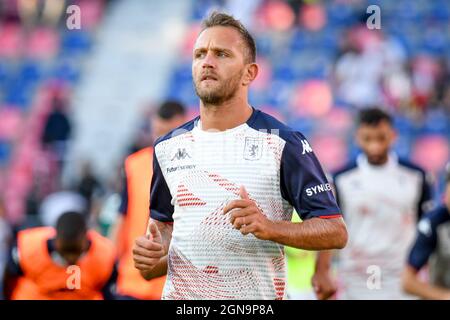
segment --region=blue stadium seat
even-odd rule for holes
[[[63,33],[63,38],[61,48],[61,55],[66,56],[72,54],[76,54],[83,53],[89,50],[91,46],[91,33],[80,30],[69,30]]]
[[[57,79],[67,81],[71,83],[75,83],[79,78],[80,76],[80,72],[79,67],[76,62],[76,61],[65,60],[60,62],[59,63],[55,68],[53,72],[53,76]]]
[[[445,136],[448,132],[448,129],[450,125],[448,117],[444,111],[440,110],[435,110],[437,111],[432,111],[427,114],[424,123],[423,127],[421,129],[421,134],[440,134]]]
[[[11,144],[5,141],[1,140],[0,141],[0,167],[6,165],[10,157],[11,153]]]
[[[6,89],[6,94],[4,102],[9,105],[16,105],[22,109],[26,109],[29,105],[31,98],[32,89],[26,82],[22,81],[16,81],[18,82],[13,82],[9,85],[7,91]]]
[[[25,61],[22,65],[19,72],[19,76],[21,80],[28,84],[32,84],[35,83],[40,80],[43,74],[40,64],[36,62],[32,61]]]

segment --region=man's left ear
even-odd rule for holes
[[[243,85],[247,86],[257,77],[259,70],[259,66],[255,63],[251,63],[246,66],[246,69],[245,74],[243,78]]]

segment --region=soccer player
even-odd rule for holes
[[[324,173],[308,142],[302,134],[291,129],[270,116],[250,106],[248,102],[248,88],[259,72],[255,62],[256,50],[254,40],[242,24],[231,16],[215,12],[206,19],[194,46],[192,69],[195,90],[200,99],[200,115],[157,141],[155,146],[150,206],[151,221],[148,227],[148,234],[137,239],[134,249],[134,264],[147,279],[168,273],[162,299],[281,299],[286,298],[284,245],[311,250],[343,248],[347,240],[346,228]],[[302,218],[302,223],[291,223],[293,206]]]
[[[426,214],[421,220],[418,225],[418,233],[414,244],[409,254],[408,261],[403,273],[403,287],[406,292],[424,299],[443,299],[450,300],[450,163],[447,167],[446,182],[446,187],[444,199],[445,203],[434,210]],[[429,261],[430,265],[430,282],[425,282],[420,279],[418,273]]]
[[[16,242],[10,252],[10,257],[5,272],[5,297],[14,300],[87,300],[114,299],[114,286],[117,273],[115,266],[115,249],[111,242],[93,230],[88,230],[85,221],[85,216],[77,212],[66,212],[59,217],[55,227],[41,227],[22,230],[18,233]]]
[[[125,163],[125,180],[124,189],[122,193],[122,202],[119,210],[121,214],[116,225],[117,235],[118,233],[117,242],[119,254],[119,263],[117,285],[117,291],[120,296],[124,298],[139,299],[160,299],[165,281],[165,277],[160,277],[147,281],[143,279],[139,272],[134,266],[132,250],[135,239],[139,236],[145,233],[147,223],[149,218],[148,211],[148,205],[150,198],[149,192],[152,174],[153,147],[148,147],[137,151],[126,158]],[[154,117],[152,117],[152,123],[151,127],[153,140],[167,133],[185,122],[185,109],[183,105],[175,101],[166,101],[160,105]]]
[[[402,299],[408,297],[402,292],[401,275],[408,250],[414,240],[415,226],[431,196],[430,188],[423,170],[405,160],[400,160],[392,149],[396,136],[390,116],[380,109],[371,108],[360,111],[356,139],[363,152],[359,157],[334,175],[334,182],[337,199],[345,218],[349,234],[349,241],[345,249],[339,252],[338,275],[342,285],[341,299]],[[335,289],[329,276],[331,252],[321,252],[318,256],[316,272],[313,282],[318,298],[329,298]]]

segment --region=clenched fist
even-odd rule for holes
[[[244,186],[241,186],[239,194],[241,199],[231,201],[224,207],[223,212],[225,214],[230,213],[230,221],[232,225],[244,235],[251,233],[256,237],[262,240],[271,240],[274,230],[274,223],[265,216],[255,202],[251,200]]]
[[[157,226],[154,222],[150,222],[146,236],[142,236],[136,239],[135,244],[133,248],[133,258],[135,266],[146,279],[146,274],[150,273],[160,261],[166,254],[162,243],[162,239],[161,234]]]

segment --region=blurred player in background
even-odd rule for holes
[[[93,230],[88,230],[85,221],[85,216],[77,212],[67,212],[59,217],[55,227],[41,227],[22,230],[18,233],[16,242],[11,249],[8,264],[5,271],[4,284],[5,298],[15,300],[84,300],[115,299],[114,288],[117,273],[115,266],[115,249],[111,242]],[[79,268],[69,269],[69,267],[74,265]]]
[[[342,248],[347,240],[346,228],[324,173],[308,142],[302,134],[291,129],[272,117],[248,105],[248,88],[258,73],[255,40],[239,21],[228,15],[215,12],[206,19],[194,46],[192,72],[196,92],[200,99],[200,116],[185,124],[173,132],[157,140],[154,153],[150,208],[149,236],[137,238],[134,250],[134,263],[146,279],[168,274],[163,294],[163,299],[286,299],[284,245],[311,250]],[[290,222],[294,206],[304,222],[300,223]]]
[[[404,160],[400,160],[392,149],[396,136],[391,117],[381,110],[374,107],[360,111],[356,136],[357,142],[363,152],[356,160],[334,175],[334,183],[338,202],[345,217],[349,232],[349,241],[347,247],[339,253],[338,276],[342,283],[342,299],[402,299],[408,297],[402,292],[401,274],[408,250],[414,238],[415,227],[422,214],[425,206],[431,199],[431,191],[424,170]],[[312,280],[319,298],[326,298],[332,294],[335,289],[329,276],[331,252],[321,252],[318,257],[316,274]]]
[[[405,291],[424,299],[443,299],[450,300],[450,164],[447,165],[446,186],[443,204],[434,210],[424,215],[418,225],[418,232],[416,240],[409,254],[408,261],[403,273],[403,286]],[[422,281],[419,276],[419,271],[429,263],[430,278],[428,282]]]
[[[139,272],[134,266],[132,250],[135,239],[146,232],[146,226],[148,222],[148,206],[150,199],[149,193],[152,175],[153,147],[146,147],[128,156],[125,162],[125,177],[124,190],[122,193],[122,202],[119,210],[120,214],[116,227],[117,233],[117,243],[119,254],[119,263],[117,287],[118,292],[121,296],[138,299],[160,299],[162,291],[165,281],[165,277],[161,277],[147,281],[143,279]],[[159,107],[156,114],[152,119],[152,137],[153,141],[186,122],[184,106],[177,102],[173,101],[167,101]]]

